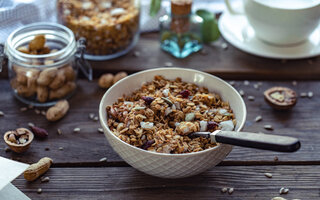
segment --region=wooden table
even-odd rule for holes
[[[280,153],[236,147],[226,159],[217,166],[199,175],[188,178],[173,180],[156,178],[142,173],[129,166],[111,149],[103,134],[98,132],[99,122],[88,119],[89,112],[97,115],[99,102],[105,91],[99,88],[96,81],[89,82],[81,78],[78,83],[79,89],[70,102],[71,107],[68,114],[63,120],[53,123],[48,122],[41,114],[37,115],[33,108],[21,113],[20,108],[25,106],[13,97],[10,91],[10,87],[5,73],[1,73],[0,86],[0,108],[5,114],[0,120],[0,133],[19,127],[27,127],[29,121],[48,130],[50,136],[44,140],[35,140],[28,151],[23,154],[19,154],[4,151],[6,145],[2,139],[0,143],[0,156],[28,163],[33,163],[45,156],[51,157],[54,161],[53,167],[44,175],[50,177],[50,182],[42,183],[38,180],[29,184],[21,175],[12,183],[32,199],[176,199],[206,199],[267,200],[278,195],[288,199],[320,200],[320,112],[319,108],[320,84],[320,63],[318,58],[291,61],[266,59],[250,55],[242,52],[229,45],[228,49],[224,50],[218,47],[206,46],[207,55],[195,54],[183,60],[176,59],[161,51],[157,39],[157,34],[151,33],[142,36],[135,50],[123,57],[111,61],[101,62],[92,62],[96,77],[103,72],[115,72],[124,70],[130,73],[146,69],[162,66],[167,62],[171,62],[175,66],[198,69],[217,75],[230,81],[235,80],[234,88],[244,90],[248,116],[244,130],[249,131],[286,135],[300,138],[302,145],[301,149],[295,153]],[[263,91],[272,86],[287,86],[293,88],[297,93],[313,91],[313,98],[299,98],[296,106],[291,111],[281,112],[274,111],[264,102]],[[233,187],[234,191],[232,195],[219,192],[224,187]],[[287,195],[279,195],[279,191],[282,186],[291,189]],[[267,131],[262,127],[268,123],[274,127],[274,131]],[[264,119],[260,122],[253,121],[257,115],[261,115]],[[273,178],[263,176],[265,172],[273,173]],[[253,85],[259,82],[263,84],[256,90]],[[82,128],[79,133],[72,132],[75,127]],[[254,96],[256,100],[250,101],[246,98],[250,95]],[[133,55],[134,51],[139,51],[141,55],[137,57]],[[243,85],[246,79],[250,80],[250,85]],[[37,195],[37,188],[42,188],[43,192]],[[62,135],[57,134],[57,128],[62,130]],[[292,80],[297,80],[297,85],[292,84]],[[103,158],[107,158],[107,161],[99,162]]]

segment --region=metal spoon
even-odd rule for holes
[[[210,138],[212,142],[228,144],[238,146],[275,151],[282,152],[294,152],[298,150],[301,146],[300,142],[297,138],[285,136],[274,135],[258,133],[245,132],[227,131],[217,130],[213,132],[195,132],[188,135],[191,137],[203,137]]]

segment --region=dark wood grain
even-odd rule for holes
[[[98,88],[96,82],[88,82],[84,80],[79,80],[79,88],[77,92],[70,100],[71,107],[67,116],[61,120],[55,123],[49,122],[41,115],[35,114],[34,110],[29,110],[25,112],[20,112],[20,107],[26,106],[14,99],[10,91],[9,85],[7,80],[1,80],[0,110],[4,111],[5,116],[0,118],[0,132],[3,133],[8,130],[27,126],[28,122],[34,123],[38,126],[45,128],[49,131],[49,137],[44,140],[35,140],[28,151],[23,154],[18,154],[10,152],[0,151],[0,156],[17,159],[26,162],[35,162],[45,155],[53,158],[57,166],[75,166],[81,164],[87,166],[95,166],[100,159],[104,157],[108,157],[108,162],[105,166],[113,166],[124,165],[122,160],[111,148],[107,142],[103,134],[98,133],[97,128],[100,127],[99,122],[94,122],[88,118],[89,113],[93,113],[98,114],[99,101],[104,93],[104,90]],[[320,110],[316,108],[320,105],[319,95],[320,81],[298,82],[298,86],[292,86],[291,82],[275,82],[263,81],[260,90],[254,89],[253,84],[258,82],[250,82],[250,85],[245,86],[242,81],[237,81],[234,86],[245,91],[245,100],[248,112],[247,121],[244,131],[261,132],[297,137],[301,140],[302,146],[298,152],[292,153],[280,153],[236,147],[228,157],[223,165],[236,164],[249,161],[253,164],[273,162],[274,156],[279,156],[279,162],[302,162],[320,163],[320,154],[315,152],[320,152],[320,145],[317,144],[320,139]],[[275,111],[264,102],[262,91],[274,85],[291,87],[299,93],[310,91],[314,92],[314,98],[299,98],[297,104],[292,111],[282,112]],[[274,131],[267,131],[262,127],[266,124],[270,124],[274,127]],[[263,119],[261,122],[254,122],[254,118],[258,115],[262,115]],[[247,101],[247,95],[255,95],[255,101]],[[72,133],[75,127],[81,128],[80,133]],[[4,149],[6,146],[2,139],[0,142],[0,148]],[[58,127],[64,132],[61,136],[57,134]],[[50,151],[45,151],[46,146],[50,148]],[[63,146],[63,150],[58,149]]]
[[[180,67],[197,69],[211,73],[227,79],[253,79],[270,80],[297,79],[302,80],[319,79],[320,75],[320,61],[319,57],[312,58],[308,59],[290,60],[269,59],[255,56],[242,52],[229,44],[226,50],[222,49],[219,45],[206,45],[205,47],[206,55],[199,53],[194,54],[184,59],[177,59],[161,50],[158,39],[158,33],[150,33],[146,34],[142,34],[136,47],[128,54],[119,58],[107,61],[91,62],[96,77],[101,74],[107,72],[111,72],[126,71],[130,73],[136,72],[142,70],[155,68],[164,66],[166,62],[171,62],[173,66]],[[140,54],[139,58],[133,55],[133,51],[139,51]],[[0,75],[2,77],[6,77],[7,73],[5,69]],[[221,38],[219,42],[225,42]]]
[[[173,180],[156,178],[142,173],[130,167],[79,168],[52,168],[44,175],[50,177],[50,183],[42,183],[38,180],[32,183],[27,183],[21,176],[12,182],[16,186],[32,199],[126,199],[216,199],[249,200],[270,200],[272,197],[279,196],[279,188],[285,187],[290,189],[289,193],[281,196],[287,199],[291,199],[316,200],[320,199],[320,166],[261,166],[257,167],[239,166],[225,166],[221,167],[215,167],[199,175],[193,177]],[[222,193],[219,191],[224,187],[233,187],[235,192],[231,195]],[[273,174],[273,178],[268,178],[264,176],[265,171]],[[36,194],[37,188],[42,188],[43,194]]]

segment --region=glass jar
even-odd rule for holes
[[[131,50],[137,42],[139,37],[140,0],[57,0],[58,18],[59,22],[71,29],[74,33],[77,39],[84,37],[87,42],[87,51],[85,57],[86,59],[97,60],[105,60],[115,58],[125,54]]]
[[[71,30],[66,27],[59,24],[51,23],[35,23],[20,28],[11,33],[6,42],[4,50],[4,54],[8,59],[8,68],[9,78],[13,93],[20,101],[27,104],[37,106],[50,106],[55,104],[58,100],[68,98],[75,92],[76,86],[76,80],[78,72],[78,66],[91,80],[92,76],[91,66],[83,60],[83,54],[85,50],[84,41],[82,39],[76,42],[74,35]]]

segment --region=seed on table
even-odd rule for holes
[[[301,94],[300,92],[300,97],[305,98],[303,97],[307,97],[307,93],[306,92],[302,92]]]
[[[309,91],[307,95],[310,99],[311,98],[313,97],[313,92]]]
[[[59,150],[63,150],[64,148],[63,147],[59,147]]]
[[[280,197],[274,197],[270,200],[287,200],[287,199]]]
[[[274,161],[278,161],[279,159],[276,155],[274,158]]]
[[[169,62],[165,62],[164,65],[166,67],[172,67],[173,65],[173,63]]]
[[[279,191],[280,194],[287,194],[289,191],[289,189],[287,188],[282,187]]]
[[[74,128],[73,132],[76,133],[80,132],[81,129],[79,128]]]
[[[135,57],[138,57],[142,54],[138,51],[134,51],[133,54]]]
[[[42,193],[42,189],[40,188],[38,188],[37,193],[40,194]]]
[[[97,117],[96,115],[93,119],[94,121],[98,121],[99,119],[98,115]]]
[[[29,122],[28,125],[30,128],[35,126],[33,123]]]
[[[26,107],[21,107],[20,110],[22,112],[27,111],[28,108]]]
[[[270,173],[264,173],[264,175],[268,178],[272,178],[272,174]]]
[[[229,188],[228,193],[231,194],[234,192],[234,188]]]
[[[101,128],[99,128],[97,129],[99,133],[104,133],[103,129]]]
[[[50,150],[48,146],[47,148],[46,146],[45,151],[49,151]]]
[[[226,193],[228,190],[229,189],[225,187],[221,189],[221,191],[222,193]]]
[[[89,115],[89,119],[93,120],[92,119],[96,116],[95,115],[94,113],[90,113]]]
[[[254,84],[253,86],[255,89],[259,89],[259,85],[258,84]]]
[[[254,101],[255,99],[255,97],[253,96],[248,96],[248,100],[250,101]]]
[[[245,80],[244,82],[244,86],[245,84],[246,86],[250,84],[251,83],[247,80]]]
[[[103,162],[107,161],[107,159],[105,156],[104,158],[102,158],[98,161]]]
[[[62,135],[62,130],[61,129],[57,129],[57,131],[58,135]]]
[[[223,50],[227,50],[228,46],[228,44],[227,43],[223,43],[222,42],[221,47]]]
[[[274,130],[272,126],[273,125],[264,125],[264,128],[267,130]]]
[[[37,109],[35,109],[35,113],[37,114],[41,114],[41,111]]]
[[[297,85],[297,81],[292,81],[292,85],[295,86]]]
[[[49,177],[45,177],[41,179],[41,183],[49,182],[50,180],[50,178]]]
[[[43,110],[41,112],[42,115],[46,116],[46,112],[47,111]]]
[[[243,90],[239,90],[239,94],[242,96],[246,95],[245,94]]]
[[[255,122],[260,122],[262,120],[262,116],[258,115],[260,116],[258,116],[255,118]]]
[[[0,116],[4,116],[4,112],[2,111],[0,111]]]

